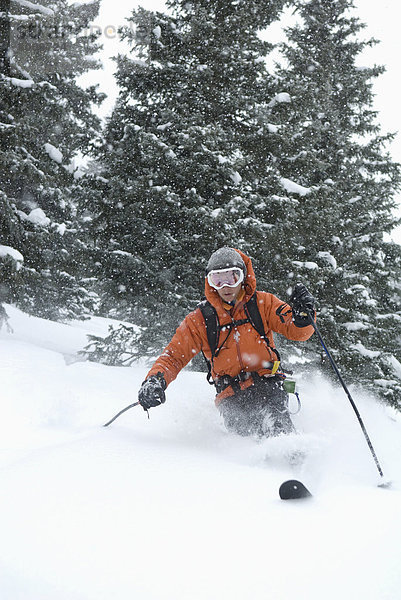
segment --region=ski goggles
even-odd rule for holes
[[[244,274],[242,269],[235,267],[233,268],[224,269],[218,270],[213,270],[209,272],[207,276],[208,282],[213,289],[219,290],[225,287],[235,287],[241,283],[244,278]]]

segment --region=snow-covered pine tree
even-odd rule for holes
[[[0,72],[9,75],[10,73],[10,51],[11,30],[10,7],[10,0],[0,0]]]
[[[86,29],[98,12],[98,3],[71,4],[66,0],[36,3],[15,1],[2,12],[2,26],[9,31],[8,48],[2,47],[2,71],[0,75],[0,126],[2,134],[0,145],[0,264],[2,300],[14,302],[35,314],[53,318],[79,316],[91,309],[93,302],[91,294],[83,287],[78,277],[80,248],[75,239],[76,227],[75,189],[78,184],[74,177],[72,161],[77,152],[86,152],[100,125],[91,108],[92,103],[98,103],[101,99],[94,88],[82,89],[75,82],[76,77],[96,65],[93,56],[99,47],[94,36]]]
[[[190,2],[168,1],[169,14],[153,13],[140,9],[133,13],[126,35],[136,53],[135,58],[119,57],[117,79],[121,90],[115,109],[107,125],[104,144],[99,154],[100,169],[89,185],[88,203],[98,208],[92,223],[97,253],[98,277],[102,284],[102,310],[144,326],[147,332],[143,337],[152,352],[160,350],[182,318],[203,294],[204,267],[211,252],[221,245],[237,245],[252,254],[262,266],[268,265],[267,281],[272,283],[274,268],[268,236],[273,235],[282,242],[279,231],[293,202],[279,182],[274,159],[275,128],[269,121],[273,106],[287,100],[285,94],[276,94],[275,81],[267,74],[265,59],[272,46],[261,40],[257,33],[279,17],[283,1],[207,0]]]
[[[288,224],[291,230],[281,253],[284,280],[286,270],[294,281],[303,280],[319,300],[319,324],[346,378],[363,383],[395,405],[401,406],[401,360],[400,351],[401,329],[401,247],[390,240],[389,235],[397,222],[393,210],[396,205],[396,193],[400,187],[400,166],[394,162],[388,152],[388,144],[394,135],[381,133],[376,112],[373,108],[372,82],[384,71],[381,66],[363,67],[357,62],[364,47],[376,44],[375,40],[361,38],[363,25],[355,15],[352,1],[309,0],[297,2],[298,25],[287,29],[288,41],[281,46],[285,60],[278,73],[281,83],[291,96],[291,102],[277,106],[276,117],[280,125],[279,168],[287,189],[293,188],[296,210]],[[294,181],[302,187],[293,186]]]

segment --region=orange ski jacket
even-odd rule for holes
[[[279,333],[291,340],[304,341],[310,338],[314,331],[313,326],[298,327],[293,323],[291,306],[272,294],[256,290],[256,279],[250,258],[237,249],[245,262],[247,273],[242,293],[237,300],[234,307],[225,303],[205,279],[205,297],[216,309],[221,330],[219,334],[218,347],[225,341],[220,351],[212,362],[211,374],[215,382],[222,376],[236,377],[242,372],[249,373],[256,372],[261,376],[272,375],[277,367],[277,356],[273,349],[275,348],[273,332]],[[162,373],[168,386],[192,358],[202,350],[208,360],[211,361],[211,352],[208,342],[205,321],[200,309],[198,308],[184,318],[170,342],[155,362],[146,377]],[[270,348],[256,330],[249,322],[235,327],[231,326],[234,321],[239,321],[248,318],[243,307],[255,292],[266,335]],[[224,330],[224,325],[230,325],[230,334],[228,335],[229,329]]]

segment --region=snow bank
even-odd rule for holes
[[[133,402],[146,372],[145,365],[127,369],[67,360],[85,344],[86,333],[107,330],[108,320],[63,324],[32,318],[7,305],[14,334],[0,330],[0,358],[2,402],[0,470],[3,491],[0,497],[0,587],[3,599],[96,600],[137,598],[141,600],[231,600],[258,599],[339,600],[398,598],[401,582],[399,541],[401,534],[401,434],[401,417],[358,391],[352,391],[386,472],[394,479],[393,491],[376,489],[377,471],[345,393],[319,377],[299,378],[303,410],[293,418],[300,435],[260,442],[226,433],[213,403],[213,392],[203,374],[185,371],[168,387],[166,404],[150,411],[150,421],[140,406],[125,413],[109,429],[101,426],[123,407]],[[293,476],[300,478],[316,493],[312,501],[288,503],[278,500],[279,483]],[[296,448],[307,452],[304,464],[290,467],[284,456]]]

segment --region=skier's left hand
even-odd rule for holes
[[[298,282],[295,286],[292,294],[290,298],[290,305],[292,306],[293,318],[294,324],[298,327],[304,327],[310,324],[311,322],[308,311],[314,319],[315,313],[314,307],[315,301],[314,297],[310,293],[303,283]]]

